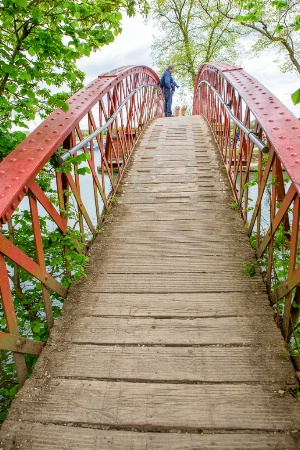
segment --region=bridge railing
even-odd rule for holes
[[[269,91],[253,77],[240,68],[224,63],[210,63],[200,67],[194,91],[193,114],[203,114],[210,125],[221,153],[223,161],[233,192],[233,209],[239,209],[248,228],[250,238],[260,262],[270,298],[274,305],[278,323],[282,329],[285,339],[290,341],[292,348],[300,347],[300,336],[298,330],[300,299],[299,207],[300,184],[300,124],[296,117]],[[245,261],[244,271],[253,275],[255,268]]]
[[[68,100],[69,109],[66,113],[60,109],[56,110],[11,153],[0,165],[0,269],[2,310],[0,340],[0,349],[13,352],[19,381],[22,385],[27,377],[25,354],[39,354],[44,344],[39,341],[43,324],[49,329],[53,326],[55,312],[66,295],[71,278],[78,277],[83,270],[82,265],[86,261],[85,249],[97,233],[97,227],[101,224],[102,214],[113,200],[124,171],[141,133],[150,120],[163,114],[162,91],[156,86],[159,79],[155,72],[144,66],[128,66],[103,74]],[[39,296],[44,304],[41,310]]]

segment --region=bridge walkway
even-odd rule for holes
[[[39,450],[66,449],[240,449],[298,449],[300,423],[299,404],[286,389],[295,386],[294,373],[273,316],[260,274],[252,278],[242,275],[242,264],[255,259],[239,213],[230,208],[231,196],[212,136],[204,119],[194,116],[154,120],[146,131],[122,186],[118,202],[104,222],[102,231],[92,246],[87,279],[72,286],[61,317],[55,325],[48,344],[38,362],[34,373],[14,401],[2,431],[2,448]]]

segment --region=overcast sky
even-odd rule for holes
[[[155,69],[151,60],[150,52],[150,48],[153,37],[157,31],[153,22],[145,24],[142,16],[137,16],[133,18],[124,18],[123,23],[123,31],[112,44],[93,54],[88,58],[85,57],[79,61],[79,68],[86,73],[86,77],[85,84],[88,84],[100,74],[125,65],[146,65]],[[243,60],[241,66],[248,72],[255,77],[283,102],[297,117],[300,117],[300,105],[294,106],[290,96],[294,91],[300,87],[300,80],[296,74],[287,73],[283,74],[278,68],[274,62],[275,56],[270,53],[266,53],[257,58]]]

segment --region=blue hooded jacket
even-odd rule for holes
[[[170,90],[175,91],[175,87],[179,87],[173,79],[171,73],[167,70],[166,70],[163,75],[162,77],[164,81],[164,88],[166,88]]]

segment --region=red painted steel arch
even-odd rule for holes
[[[144,66],[125,66],[103,74],[71,97],[67,102],[70,106],[69,111],[65,113],[60,109],[56,110],[25,139],[0,165],[0,220],[2,224],[7,221],[28,191],[28,186],[51,157],[66,140],[74,130],[78,124],[101,99],[124,80],[131,80],[131,83],[126,86],[124,94],[129,92],[143,83],[151,83],[156,86],[159,79],[157,75],[151,68]],[[162,103],[160,98],[157,114],[161,115],[163,112]],[[120,98],[117,103],[121,103]]]
[[[215,136],[232,189],[236,204],[240,208],[250,235],[252,235],[252,242],[256,240],[256,256],[262,258],[266,266],[265,279],[270,297],[274,304],[284,301],[282,317],[277,313],[278,324],[282,324],[283,335],[288,340],[292,329],[299,319],[300,294],[299,237],[300,153],[300,124],[298,119],[264,86],[256,79],[241,68],[227,63],[207,63],[200,67],[194,89],[193,113],[205,116]],[[284,247],[287,269],[286,275],[281,275],[275,260],[279,257],[276,242],[280,229],[284,230],[286,242]],[[252,204],[249,198],[250,169],[255,166],[257,181],[256,201]],[[264,202],[264,209],[268,208],[267,214],[262,212],[262,202]],[[268,156],[261,152],[269,150]],[[293,301],[299,305],[292,306]]]
[[[0,332],[0,349],[13,352],[20,384],[23,384],[27,376],[27,371],[24,357],[26,353],[37,354],[41,351],[43,343],[20,335],[20,331],[11,291],[11,283],[5,257],[9,258],[16,266],[21,267],[36,280],[42,284],[41,295],[43,299],[48,328],[53,325],[53,313],[50,292],[53,291],[62,297],[66,297],[66,290],[59,279],[52,275],[46,265],[39,214],[46,214],[47,220],[64,235],[69,229],[69,220],[65,212],[68,199],[71,195],[77,210],[77,218],[75,222],[80,232],[88,234],[90,238],[96,235],[96,228],[101,222],[101,208],[108,206],[116,191],[133,150],[142,131],[150,120],[163,114],[163,101],[162,92],[158,85],[159,77],[153,70],[145,66],[126,66],[103,74],[68,100],[69,108],[67,113],[58,108],[0,163],[0,224],[3,230],[24,198],[28,199],[26,206],[30,213],[32,230],[35,246],[35,256],[31,258],[15,245],[13,240],[9,239],[8,232],[0,234],[0,290],[7,332]],[[90,170],[91,186],[90,196],[93,204],[93,217],[85,204],[81,187],[81,173],[74,169],[69,172],[57,171],[56,176],[56,185],[57,197],[55,202],[42,191],[35,179],[56,152],[64,153],[69,151],[76,156],[79,145],[84,153],[89,153],[90,159],[87,163]],[[88,128],[90,138],[89,144],[84,137],[84,128]],[[66,259],[66,273],[68,273],[68,264]]]
[[[298,120],[290,110],[271,92],[255,78],[241,68],[232,65],[228,63],[208,63],[201,66],[198,73],[194,89],[193,114],[204,114],[204,102],[201,101],[201,95],[199,89],[199,82],[206,80],[215,87],[226,103],[232,103],[232,108],[238,117],[244,120],[239,109],[242,101],[252,113],[256,121],[264,131],[268,139],[269,144],[271,144],[294,183],[300,194],[300,179],[299,175],[300,163],[300,124]]]

